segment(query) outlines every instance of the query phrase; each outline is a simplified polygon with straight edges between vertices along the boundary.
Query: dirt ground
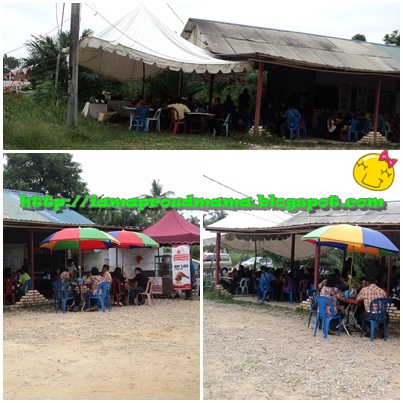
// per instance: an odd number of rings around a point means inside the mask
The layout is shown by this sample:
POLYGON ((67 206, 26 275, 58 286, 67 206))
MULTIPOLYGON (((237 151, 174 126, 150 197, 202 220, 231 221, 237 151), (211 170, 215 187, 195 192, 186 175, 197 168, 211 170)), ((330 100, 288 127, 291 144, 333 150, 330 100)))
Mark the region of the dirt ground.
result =
POLYGON ((320 330, 314 338, 313 333, 315 321, 307 328, 308 312, 298 313, 289 309, 251 304, 225 304, 204 300, 203 319, 203 394, 205 400, 400 400, 400 334, 398 325, 388 327, 388 340, 376 339, 372 342, 366 337, 360 338, 359 332, 349 335, 343 332, 340 336, 330 336, 325 340, 320 330))
POLYGON ((34 400, 59 400, 63 399, 108 400, 128 399, 133 400, 198 400, 200 396, 200 300, 186 301, 182 299, 158 299, 155 306, 114 307, 111 312, 79 312, 55 313, 52 307, 29 309, 5 309, 3 313, 3 399, 34 400))

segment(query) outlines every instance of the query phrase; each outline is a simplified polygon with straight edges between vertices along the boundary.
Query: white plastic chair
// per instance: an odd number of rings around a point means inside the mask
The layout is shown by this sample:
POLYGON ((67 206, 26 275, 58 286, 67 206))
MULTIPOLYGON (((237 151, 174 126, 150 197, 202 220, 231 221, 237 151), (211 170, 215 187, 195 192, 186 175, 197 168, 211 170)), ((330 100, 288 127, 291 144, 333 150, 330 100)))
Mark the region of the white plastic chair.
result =
POLYGON ((159 133, 160 131, 160 118, 162 110, 162 108, 158 108, 153 117, 149 118, 146 118, 147 131, 149 131, 150 125, 150 121, 155 121, 156 123, 156 128, 159 133))
MULTIPOLYGON (((227 138, 228 136, 228 130, 230 118, 231 114, 229 113, 226 117, 226 118, 222 125, 220 126, 225 126, 226 136, 227 138)), ((216 129, 214 129, 213 133, 213 137, 217 136, 216 135, 216 129)))

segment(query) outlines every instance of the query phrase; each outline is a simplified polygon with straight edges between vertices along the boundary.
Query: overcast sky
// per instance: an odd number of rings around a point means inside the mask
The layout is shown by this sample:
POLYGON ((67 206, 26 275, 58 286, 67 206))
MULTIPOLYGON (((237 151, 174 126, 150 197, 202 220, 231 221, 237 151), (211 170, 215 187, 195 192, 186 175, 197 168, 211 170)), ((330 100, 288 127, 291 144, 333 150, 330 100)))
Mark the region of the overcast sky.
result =
MULTIPOLYGON (((368 42, 383 43, 383 36, 400 28, 400 2, 342 1, 335 2, 319 1, 298 1, 278 2, 262 0, 250 0, 245 4, 211 0, 193 1, 172 0, 168 1, 152 0, 143 4, 169 27, 180 34, 188 18, 196 18, 230 22, 300 32, 351 39, 356 34, 364 34, 368 42)), ((3 33, 3 53, 18 58, 27 56, 23 43, 32 39, 31 35, 55 35, 62 21, 63 3, 44 2, 39 4, 31 3, 26 4, 6 2, 3 5, 2 19, 3 33)), ((97 1, 92 3, 82 3, 81 22, 81 29, 90 28, 96 34, 101 32, 137 6, 140 1, 120 2, 97 1)), ((64 9, 63 30, 70 30, 70 3, 64 9)))
MULTIPOLYGON (((363 156, 370 153, 380 153, 384 150, 376 151, 346 151, 320 150, 309 151, 275 150, 271 151, 256 151, 252 152, 236 151, 224 153, 209 152, 209 159, 214 160, 216 164, 203 163, 202 174, 233 189, 231 190, 210 180, 203 177, 202 186, 204 197, 244 197, 233 190, 252 196, 274 194, 278 197, 292 197, 296 198, 325 197, 332 195, 339 196, 343 201, 347 198, 376 197, 386 200, 400 200, 401 186, 401 174, 403 167, 399 167, 400 161, 394 165, 395 179, 390 188, 384 191, 371 191, 357 184, 353 176, 353 169, 356 162, 363 156)), ((389 157, 399 159, 400 151, 390 150, 389 157)))

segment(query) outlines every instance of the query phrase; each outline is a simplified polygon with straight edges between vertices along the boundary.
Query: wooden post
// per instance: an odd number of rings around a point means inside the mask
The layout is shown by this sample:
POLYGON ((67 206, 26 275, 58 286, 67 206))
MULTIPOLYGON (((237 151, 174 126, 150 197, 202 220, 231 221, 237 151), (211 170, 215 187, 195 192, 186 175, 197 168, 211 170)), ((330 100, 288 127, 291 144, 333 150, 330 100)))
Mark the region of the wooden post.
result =
POLYGON ((78 53, 79 31, 80 9, 80 3, 71 3, 71 31, 69 61, 69 69, 68 92, 67 117, 67 125, 77 127, 78 123, 78 53))
POLYGON ((215 256, 215 270, 214 279, 215 285, 218 285, 219 281, 220 269, 220 257, 221 237, 221 233, 217 233, 216 236, 215 256))
POLYGON ((291 248, 290 265, 291 266, 290 268, 292 273, 294 274, 294 270, 295 252, 295 234, 294 232, 291 236, 291 248))
POLYGON ((375 97, 375 105, 373 122, 374 138, 374 146, 376 143, 376 135, 378 122, 379 110, 380 103, 381 85, 381 75, 378 75, 377 86, 375 97))
POLYGON ((258 134, 258 131, 260 119, 260 114, 262 95, 263 85, 264 63, 265 62, 259 62, 258 82, 257 86, 256 97, 255 114, 254 119, 254 135, 258 134))
POLYGON ((209 92, 209 106, 212 105, 213 101, 214 85, 215 76, 214 74, 210 74, 209 92))
POLYGON ((319 280, 319 276, 320 258, 320 245, 316 244, 315 251, 315 256, 314 275, 314 289, 317 290, 318 288, 319 280))
POLYGON ((30 272, 32 286, 32 290, 36 289, 35 288, 34 280, 35 274, 34 252, 34 242, 33 229, 31 229, 29 230, 30 238, 30 259, 29 257, 30 262, 31 274, 30 272))

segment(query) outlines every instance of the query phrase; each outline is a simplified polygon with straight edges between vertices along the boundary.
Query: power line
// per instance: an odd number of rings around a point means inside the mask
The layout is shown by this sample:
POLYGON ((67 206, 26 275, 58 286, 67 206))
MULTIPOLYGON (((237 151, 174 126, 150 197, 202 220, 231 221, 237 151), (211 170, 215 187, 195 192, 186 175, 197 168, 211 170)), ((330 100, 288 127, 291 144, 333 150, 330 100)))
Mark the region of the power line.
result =
POLYGON ((170 8, 173 13, 183 25, 184 27, 185 25, 185 24, 176 13, 169 4, 170 3, 166 3, 169 8, 170 8))

